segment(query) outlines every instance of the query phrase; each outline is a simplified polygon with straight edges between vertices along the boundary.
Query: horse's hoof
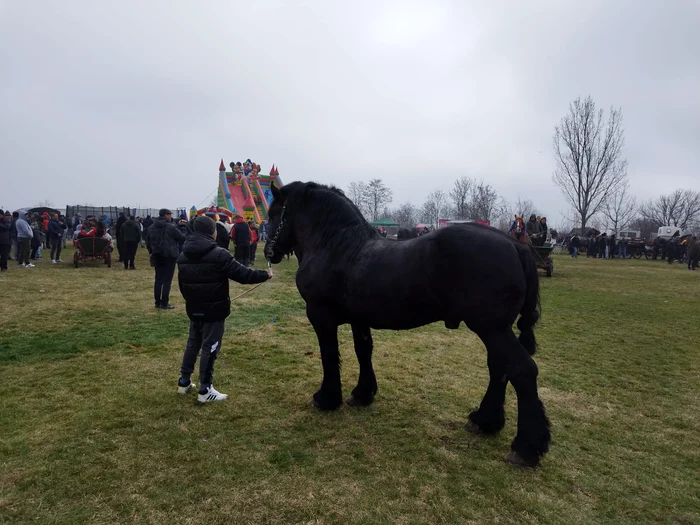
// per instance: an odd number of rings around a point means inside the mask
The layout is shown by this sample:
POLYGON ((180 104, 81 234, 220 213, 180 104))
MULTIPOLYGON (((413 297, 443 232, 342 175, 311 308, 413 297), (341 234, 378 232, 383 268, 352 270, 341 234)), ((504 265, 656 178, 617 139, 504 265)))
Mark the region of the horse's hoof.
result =
POLYGON ((362 407, 369 406, 373 401, 373 397, 368 400, 364 400, 352 395, 346 399, 345 402, 348 406, 355 407, 362 407))
POLYGON ((505 462, 517 467, 534 468, 539 465, 539 460, 529 461, 522 457, 520 454, 513 450, 511 450, 503 458, 505 462))
POLYGON ((470 420, 465 424, 465 430, 476 435, 485 435, 485 433, 477 424, 470 420))
POLYGON ((311 398, 311 404, 317 409, 326 411, 330 411, 338 409, 342 403, 342 399, 335 403, 330 403, 324 399, 317 393, 311 398))

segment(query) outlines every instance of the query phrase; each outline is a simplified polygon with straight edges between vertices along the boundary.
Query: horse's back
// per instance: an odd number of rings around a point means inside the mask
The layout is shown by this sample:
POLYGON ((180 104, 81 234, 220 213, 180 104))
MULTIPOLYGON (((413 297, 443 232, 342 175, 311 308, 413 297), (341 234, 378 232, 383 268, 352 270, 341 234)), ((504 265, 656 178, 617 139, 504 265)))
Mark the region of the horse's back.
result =
POLYGON ((465 226, 440 229, 415 239, 392 242, 381 239, 368 243, 361 257, 347 268, 346 292, 355 313, 362 313, 376 320, 371 325, 376 328, 413 327, 441 320, 453 326, 464 320, 471 327, 480 323, 474 320, 486 319, 502 324, 512 323, 520 311, 527 285, 518 245, 510 237, 497 230, 479 225, 470 228, 465 226))

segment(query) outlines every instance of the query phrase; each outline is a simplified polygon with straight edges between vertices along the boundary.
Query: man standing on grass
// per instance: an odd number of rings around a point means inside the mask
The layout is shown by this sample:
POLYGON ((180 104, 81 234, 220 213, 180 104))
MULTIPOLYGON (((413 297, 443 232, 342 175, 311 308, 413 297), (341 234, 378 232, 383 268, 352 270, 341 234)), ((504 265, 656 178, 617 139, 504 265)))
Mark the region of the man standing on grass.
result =
POLYGON ((124 252, 122 258, 125 270, 135 270, 134 260, 138 249, 138 245, 141 239, 141 232, 139 224, 135 221, 134 217, 130 215, 125 223, 121 227, 122 241, 124 252))
POLYGON ((157 218, 147 232, 147 238, 146 242, 148 251, 152 258, 152 265, 155 269, 154 295, 156 308, 169 310, 174 308, 169 302, 169 294, 179 252, 179 243, 185 241, 185 236, 172 222, 172 212, 167 209, 161 209, 157 218))
POLYGON ((61 252, 63 245, 63 239, 65 231, 65 225, 62 225, 59 221, 58 213, 54 213, 48 224, 48 240, 51 252, 51 262, 54 264, 62 262, 60 258, 61 252))
POLYGON ((251 234, 249 226, 241 216, 237 216, 234 220, 234 224, 231 230, 231 238, 234 243, 234 256, 237 261, 244 266, 249 266, 250 246, 251 234))
POLYGON ((229 251, 217 245, 217 231, 215 223, 210 217, 200 216, 195 219, 193 225, 194 233, 188 237, 184 244, 182 253, 177 260, 179 271, 178 278, 180 290, 185 300, 187 314, 190 320, 189 335, 181 367, 181 376, 178 382, 178 393, 185 394, 196 387, 190 378, 201 349, 199 372, 200 387, 198 399, 200 403, 225 400, 228 396, 215 390, 212 384, 214 363, 220 351, 226 319, 230 314, 229 279, 244 284, 262 283, 272 277, 266 271, 249 269, 236 261, 229 251))

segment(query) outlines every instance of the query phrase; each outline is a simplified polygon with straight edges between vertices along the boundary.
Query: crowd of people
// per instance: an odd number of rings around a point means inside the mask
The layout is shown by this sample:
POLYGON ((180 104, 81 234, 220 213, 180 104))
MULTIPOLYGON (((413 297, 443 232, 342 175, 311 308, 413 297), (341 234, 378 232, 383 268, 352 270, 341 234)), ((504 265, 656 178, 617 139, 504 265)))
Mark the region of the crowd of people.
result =
POLYGON ((64 216, 58 213, 25 213, 21 215, 18 211, 13 212, 0 210, 0 271, 8 271, 8 260, 15 260, 18 267, 32 268, 36 267, 32 261, 43 259, 43 250, 50 250, 51 264, 61 263, 61 252, 65 245, 65 233, 68 228, 64 216))

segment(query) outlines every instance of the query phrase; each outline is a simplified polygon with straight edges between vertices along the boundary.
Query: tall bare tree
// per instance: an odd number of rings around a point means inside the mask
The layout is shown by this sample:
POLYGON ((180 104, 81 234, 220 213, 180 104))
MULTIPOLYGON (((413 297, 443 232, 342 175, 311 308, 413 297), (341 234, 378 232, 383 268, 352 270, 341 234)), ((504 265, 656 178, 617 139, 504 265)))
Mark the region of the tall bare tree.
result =
POLYGON ((603 110, 597 111, 594 101, 589 97, 582 101, 579 97, 570 104, 569 112, 556 127, 553 141, 556 165, 553 179, 576 212, 582 229, 586 227, 590 218, 600 211, 603 205, 625 180, 627 161, 621 157, 624 144, 624 131, 622 127, 622 111, 612 108, 606 124, 603 119, 603 110))
POLYGON ((365 187, 365 200, 369 217, 371 221, 377 220, 380 216, 383 210, 392 202, 393 194, 392 190, 385 186, 381 179, 372 179, 365 187))
POLYGON ((700 192, 689 190, 681 190, 679 189, 670 194, 661 196, 655 200, 648 202, 641 207, 640 212, 641 217, 655 223, 657 227, 664 226, 674 226, 684 229, 692 228, 700 223, 700 192))
POLYGON ((421 220, 427 224, 438 225, 438 221, 442 216, 447 204, 447 199, 445 193, 441 190, 437 190, 428 195, 421 211, 421 220))
POLYGON ((455 212, 454 217, 455 219, 464 220, 470 219, 469 199, 472 188, 474 184, 472 180, 464 176, 455 181, 454 188, 450 191, 449 195, 453 202, 454 210, 455 212))

